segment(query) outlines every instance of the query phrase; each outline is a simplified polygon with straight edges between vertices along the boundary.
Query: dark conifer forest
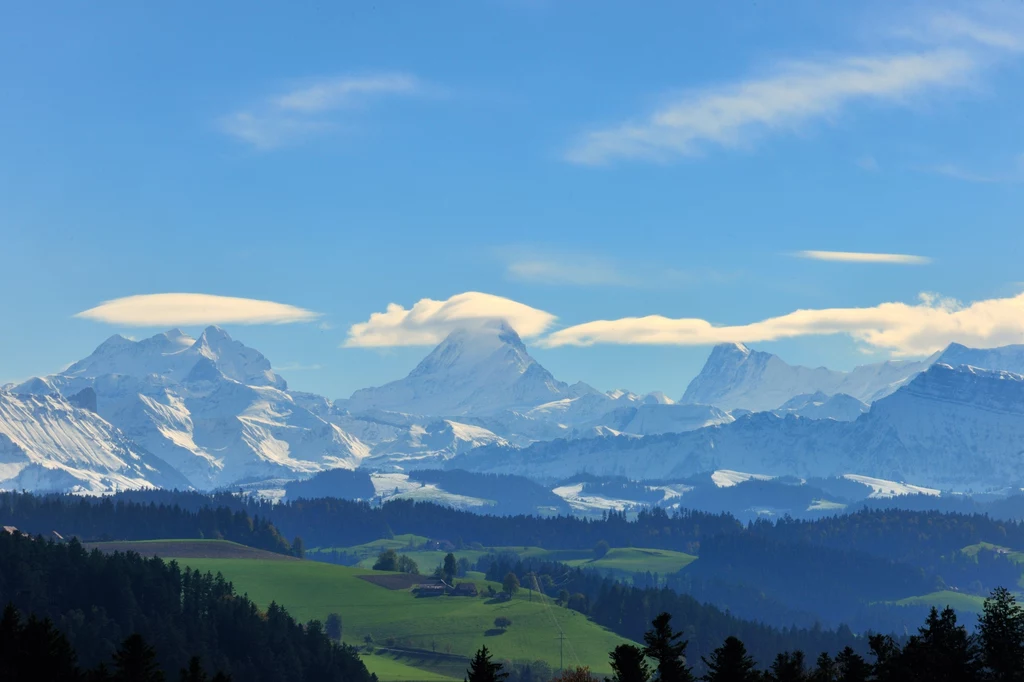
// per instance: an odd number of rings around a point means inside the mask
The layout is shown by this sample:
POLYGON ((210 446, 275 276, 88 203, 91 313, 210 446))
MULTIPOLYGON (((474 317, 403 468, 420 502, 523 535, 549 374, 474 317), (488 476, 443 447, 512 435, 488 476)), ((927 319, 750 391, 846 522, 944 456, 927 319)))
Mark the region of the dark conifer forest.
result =
POLYGON ((2 623, 0 660, 5 666, 3 680, 157 680, 155 676, 137 678, 117 675, 127 664, 126 655, 142 661, 149 668, 175 678, 195 657, 211 676, 217 671, 236 680, 282 682, 286 680, 368 682, 372 679, 355 653, 330 641, 320 623, 298 624, 288 613, 273 603, 264 613, 221 577, 181 569, 177 564, 142 558, 137 554, 88 552, 76 540, 60 543, 15 533, 0 533, 0 603, 8 605, 2 623))

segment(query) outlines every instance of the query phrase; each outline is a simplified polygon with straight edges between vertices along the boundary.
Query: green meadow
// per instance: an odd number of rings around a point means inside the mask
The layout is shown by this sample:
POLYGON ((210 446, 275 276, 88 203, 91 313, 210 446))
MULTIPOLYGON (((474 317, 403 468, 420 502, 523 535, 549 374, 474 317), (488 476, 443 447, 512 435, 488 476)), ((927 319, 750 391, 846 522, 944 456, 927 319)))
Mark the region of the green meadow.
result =
MULTIPOLYGON (((403 647, 469 657, 484 643, 499 660, 544 660, 556 668, 559 664, 559 632, 564 633, 564 664, 588 666, 597 673, 609 672, 608 653, 625 640, 576 612, 555 604, 552 600, 523 590, 508 602, 481 597, 417 597, 405 589, 391 590, 359 578, 365 575, 396 575, 354 567, 345 567, 310 561, 279 561, 211 558, 182 558, 178 563, 206 572, 221 573, 263 609, 273 601, 283 606, 302 623, 312 619, 324 620, 332 611, 342 615, 344 642, 360 646, 369 634, 377 648, 403 647), (501 616, 511 619, 512 625, 503 632, 494 627, 494 620, 501 616)), ((403 663, 378 661, 374 655, 372 665, 382 665, 381 679, 397 681, 410 678, 398 668, 403 663)), ((486 581, 474 581, 486 592, 486 581)), ((451 676, 451 664, 441 668, 451 676)))

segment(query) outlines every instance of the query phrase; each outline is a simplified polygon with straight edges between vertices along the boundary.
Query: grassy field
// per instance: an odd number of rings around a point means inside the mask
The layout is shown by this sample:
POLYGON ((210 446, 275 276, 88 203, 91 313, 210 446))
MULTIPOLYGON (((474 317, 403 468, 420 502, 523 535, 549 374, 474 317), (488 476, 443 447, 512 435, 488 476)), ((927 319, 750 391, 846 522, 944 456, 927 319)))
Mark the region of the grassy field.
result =
POLYGON ((944 590, 924 595, 911 597, 900 600, 894 603, 901 606, 933 606, 941 610, 947 606, 951 607, 959 613, 981 613, 985 598, 981 596, 961 593, 948 590, 944 590))
POLYGON ((391 682, 457 682, 460 678, 447 676, 417 667, 388 655, 382 654, 378 655, 362 655, 361 657, 370 672, 375 673, 380 680, 391 682))
POLYGON ((970 556, 976 556, 978 552, 983 549, 991 551, 1003 552, 1011 560, 1019 564, 1024 562, 1024 552, 1016 551, 1006 547, 986 542, 983 542, 965 547, 960 551, 970 556))
MULTIPOLYGON (((1004 553, 1008 559, 1020 565, 1024 565, 1024 552, 1016 551, 1006 547, 987 542, 983 542, 965 547, 960 551, 970 556, 976 556, 978 552, 983 549, 991 551, 1000 552, 1004 553)), ((1024 588, 1024 573, 1022 573, 1017 582, 1018 587, 1024 588)))
MULTIPOLYGON (((235 584, 236 591, 246 594, 264 609, 272 600, 282 605, 301 622, 324 618, 333 611, 342 615, 345 642, 359 646, 369 634, 377 646, 409 647, 470 657, 481 644, 486 644, 498 659, 519 660, 544 660, 557 667, 559 660, 559 630, 565 633, 565 665, 585 665, 599 673, 609 672, 608 653, 625 640, 576 613, 534 593, 532 602, 524 591, 508 602, 466 597, 438 597, 416 598, 408 590, 390 590, 362 580, 359 575, 381 574, 364 569, 307 561, 275 561, 182 557, 178 562, 203 571, 219 572, 235 584), (494 620, 501 615, 511 619, 513 624, 504 632, 495 629, 494 620)), ((382 677, 388 680, 409 679, 382 677)))
MULTIPOLYGON (((496 547, 482 550, 462 549, 452 551, 457 558, 466 558, 473 563, 490 552, 515 554, 522 558, 533 558, 561 562, 574 566, 593 569, 618 577, 629 578, 636 572, 650 572, 665 575, 677 572, 695 560, 695 556, 676 551, 640 548, 613 548, 602 558, 596 559, 591 549, 553 550, 528 546, 496 547)), ((422 573, 428 574, 442 562, 447 552, 442 550, 428 551, 412 549, 423 544, 427 538, 410 535, 401 535, 394 538, 346 548, 333 548, 361 557, 358 566, 362 568, 372 568, 380 552, 390 548, 415 560, 422 573)), ((312 558, 319 549, 313 549, 308 552, 312 558)))
POLYGON ((629 574, 648 571, 664 575, 677 572, 694 561, 698 557, 680 552, 665 550, 634 548, 613 548, 605 556, 599 559, 593 558, 570 560, 566 562, 570 565, 629 574))
POLYGON ((537 558, 561 562, 568 565, 597 570, 612 576, 629 579, 636 572, 650 572, 665 575, 677 572, 698 558, 678 551, 640 548, 612 548, 604 557, 597 559, 591 549, 573 550, 549 550, 537 547, 505 547, 494 550, 514 553, 524 558, 537 558))

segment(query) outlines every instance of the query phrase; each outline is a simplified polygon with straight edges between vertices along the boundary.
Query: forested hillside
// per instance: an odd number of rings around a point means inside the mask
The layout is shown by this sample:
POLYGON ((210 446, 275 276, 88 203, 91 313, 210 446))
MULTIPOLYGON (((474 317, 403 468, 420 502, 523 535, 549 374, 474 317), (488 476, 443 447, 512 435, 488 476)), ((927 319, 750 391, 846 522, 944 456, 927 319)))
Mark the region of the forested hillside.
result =
MULTIPOLYGON (((238 681, 269 682, 302 681, 370 682, 371 677, 355 653, 330 641, 319 622, 301 626, 283 609, 273 604, 263 614, 249 598, 236 594, 232 585, 219 576, 203 575, 157 559, 144 559, 136 554, 88 552, 75 540, 63 544, 11 533, 0 533, 0 604, 9 604, 30 619, 28 625, 38 629, 38 622, 48 619, 64 636, 77 657, 77 665, 86 668, 113 662, 115 652, 130 637, 137 634, 155 649, 154 665, 175 677, 197 655, 208 670, 220 670, 238 681)), ((5 621, 8 633, 16 631, 12 610, 5 621)))

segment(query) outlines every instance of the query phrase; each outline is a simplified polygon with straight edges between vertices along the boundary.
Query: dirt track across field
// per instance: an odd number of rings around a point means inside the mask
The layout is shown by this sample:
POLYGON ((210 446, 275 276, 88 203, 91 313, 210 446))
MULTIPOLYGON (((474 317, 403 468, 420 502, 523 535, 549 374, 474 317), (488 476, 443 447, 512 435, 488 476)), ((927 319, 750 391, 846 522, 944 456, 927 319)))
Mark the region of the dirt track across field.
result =
POLYGON ((119 541, 82 543, 87 550, 98 549, 104 552, 135 552, 145 556, 184 558, 256 559, 265 560, 298 560, 292 557, 225 541, 197 540, 173 540, 171 541, 119 541))

